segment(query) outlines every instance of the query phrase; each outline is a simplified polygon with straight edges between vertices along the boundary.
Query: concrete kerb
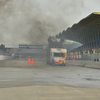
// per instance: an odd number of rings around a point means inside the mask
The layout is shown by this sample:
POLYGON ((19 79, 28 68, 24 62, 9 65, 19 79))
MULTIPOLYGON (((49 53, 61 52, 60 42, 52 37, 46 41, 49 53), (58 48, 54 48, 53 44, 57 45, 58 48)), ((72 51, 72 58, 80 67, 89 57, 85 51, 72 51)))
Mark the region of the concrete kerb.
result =
POLYGON ((81 60, 76 60, 74 61, 71 60, 67 61, 67 64, 75 66, 85 67, 94 68, 98 68, 99 70, 100 66, 100 62, 89 61, 81 60))
MULTIPOLYGON (((1 60, 0 63, 0 67, 33 67, 34 66, 35 67, 34 65, 38 64, 39 65, 40 65, 39 61, 35 61, 33 66, 32 65, 27 62, 29 61, 25 60, 1 60)), ((67 63, 69 65, 76 66, 85 67, 94 68, 98 68, 99 70, 100 66, 100 62, 89 61, 79 60, 71 61, 73 60, 68 60, 67 63)), ((43 63, 45 63, 44 60, 43 63)))

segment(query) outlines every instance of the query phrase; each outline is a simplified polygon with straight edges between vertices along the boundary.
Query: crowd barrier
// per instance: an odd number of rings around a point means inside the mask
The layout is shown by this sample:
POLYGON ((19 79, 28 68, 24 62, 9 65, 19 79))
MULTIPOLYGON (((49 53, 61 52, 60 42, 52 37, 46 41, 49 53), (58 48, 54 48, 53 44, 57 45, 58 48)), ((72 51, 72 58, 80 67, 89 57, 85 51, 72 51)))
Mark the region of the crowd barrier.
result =
POLYGON ((96 68, 100 68, 100 61, 96 61, 92 60, 93 61, 89 60, 69 60, 68 59, 67 64, 76 66, 85 67, 96 68))

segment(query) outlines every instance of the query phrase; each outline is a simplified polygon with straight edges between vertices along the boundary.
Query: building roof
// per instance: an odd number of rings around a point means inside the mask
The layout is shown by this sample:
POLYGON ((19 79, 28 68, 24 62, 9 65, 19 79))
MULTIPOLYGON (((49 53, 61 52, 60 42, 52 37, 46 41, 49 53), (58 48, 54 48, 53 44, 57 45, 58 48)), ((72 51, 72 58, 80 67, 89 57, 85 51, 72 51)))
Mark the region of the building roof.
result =
MULTIPOLYGON (((98 12, 94 12, 92 13, 78 22, 79 23, 74 24, 71 28, 67 28, 66 32, 65 30, 61 33, 58 35, 56 36, 59 38, 63 37, 63 36, 67 39, 79 42, 81 42, 80 39, 81 34, 82 35, 81 31, 86 28, 88 28, 86 27, 92 23, 96 24, 95 23, 97 19, 98 20, 100 17, 100 13, 98 12)), ((82 42, 82 44, 83 44, 83 43, 82 42)))

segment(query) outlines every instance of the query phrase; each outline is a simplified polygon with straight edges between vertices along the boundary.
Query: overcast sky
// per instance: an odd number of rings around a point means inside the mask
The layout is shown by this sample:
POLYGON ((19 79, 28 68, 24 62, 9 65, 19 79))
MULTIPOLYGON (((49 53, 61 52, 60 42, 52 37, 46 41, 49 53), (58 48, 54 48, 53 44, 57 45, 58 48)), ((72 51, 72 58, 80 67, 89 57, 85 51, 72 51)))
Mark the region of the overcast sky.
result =
POLYGON ((93 12, 100 12, 100 0, 0 0, 0 45, 1 43, 6 44, 43 44, 47 43, 47 40, 48 36, 52 36, 58 34, 69 27, 70 27, 74 24, 79 22, 79 21, 87 16, 93 12))

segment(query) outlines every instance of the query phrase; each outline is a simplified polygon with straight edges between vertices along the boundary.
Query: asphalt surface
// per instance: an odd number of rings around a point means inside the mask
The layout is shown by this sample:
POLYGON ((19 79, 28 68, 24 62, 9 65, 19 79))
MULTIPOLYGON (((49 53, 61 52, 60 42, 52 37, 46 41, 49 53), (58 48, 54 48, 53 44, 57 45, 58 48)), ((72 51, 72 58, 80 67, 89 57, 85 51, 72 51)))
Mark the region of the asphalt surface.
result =
POLYGON ((41 59, 34 60, 34 65, 28 64, 27 59, 23 60, 19 59, 21 60, 16 60, 4 61, 0 62, 0 88, 14 87, 25 86, 32 86, 36 85, 49 86, 64 86, 79 87, 100 88, 100 70, 98 69, 94 69, 81 67, 66 65, 67 66, 62 66, 46 65, 46 64, 45 60, 39 60, 41 59), (14 63, 14 67, 13 65, 14 63), (24 63, 21 63, 22 62, 24 63))

